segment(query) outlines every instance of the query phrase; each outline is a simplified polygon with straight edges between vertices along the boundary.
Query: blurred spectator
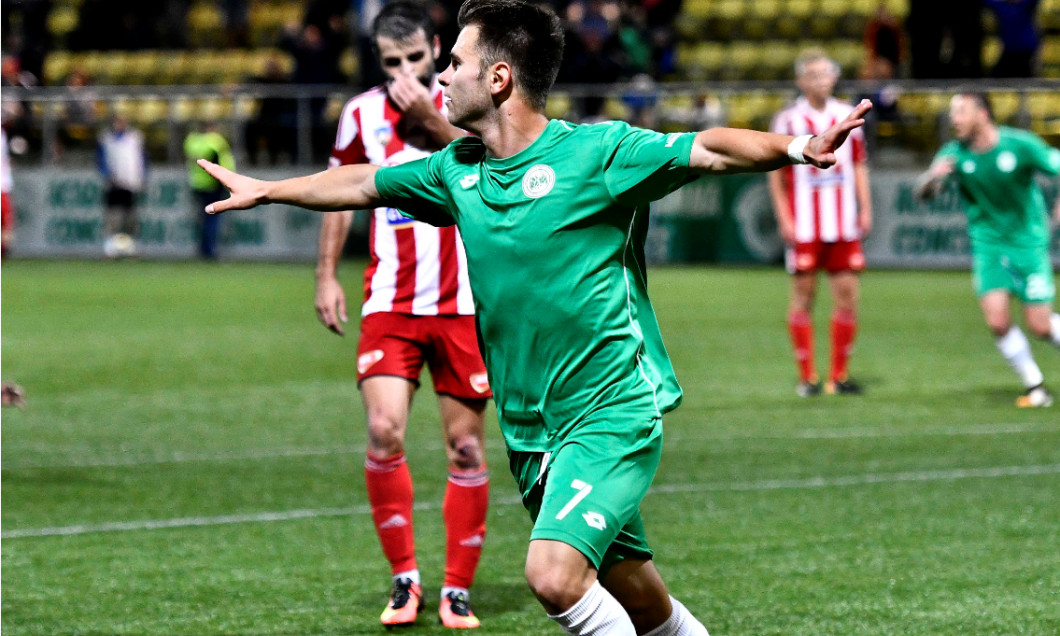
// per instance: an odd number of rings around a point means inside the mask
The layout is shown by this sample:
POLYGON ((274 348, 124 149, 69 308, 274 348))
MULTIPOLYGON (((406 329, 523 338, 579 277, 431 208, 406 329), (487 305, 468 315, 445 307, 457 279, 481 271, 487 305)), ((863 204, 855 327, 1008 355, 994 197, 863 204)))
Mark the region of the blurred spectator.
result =
POLYGON ((232 47, 244 47, 248 45, 249 23, 249 0, 222 0, 221 6, 224 16, 226 44, 232 47))
MULTIPOLYGON (((342 18, 321 9, 314 14, 308 14, 302 26, 298 30, 288 29, 279 46, 290 53, 296 61, 292 79, 293 84, 336 84, 346 81, 339 67, 341 55, 347 44, 347 38, 343 30, 344 22, 342 18)), ((324 124, 323 117, 326 101, 325 97, 314 97, 309 100, 309 123, 314 157, 324 154, 330 148, 332 139, 331 127, 324 124)), ((308 162, 311 157, 298 157, 299 161, 308 162)))
POLYGON ((656 105, 658 98, 654 80, 648 74, 639 74, 634 77, 629 88, 622 96, 622 100, 630 109, 631 113, 629 123, 642 128, 657 129, 656 105))
MULTIPOLYGON (((294 99, 287 97, 263 97, 260 108, 255 118, 247 124, 246 133, 247 153, 253 163, 275 163, 279 160, 293 161, 296 153, 296 105, 294 99)), ((249 80, 253 83, 271 87, 288 85, 290 81, 277 58, 270 58, 266 64, 265 75, 249 80)))
POLYGON ((566 13, 566 43, 563 62, 557 81, 567 83, 611 83, 620 79, 624 71, 624 57, 621 40, 612 29, 612 24, 617 24, 619 13, 616 4, 604 3, 598 6, 589 7, 577 1, 568 5, 566 13))
MULTIPOLYGON (((19 99, 12 96, 10 91, 5 91, 2 102, 2 116, 5 130, 9 136, 11 152, 16 155, 23 155, 27 153, 32 141, 36 147, 39 141, 39 128, 36 124, 32 111, 19 99)), ((37 78, 32 74, 22 70, 19 59, 15 55, 4 54, 0 63, 0 86, 7 87, 28 89, 37 86, 37 78)))
POLYGON ((205 159, 234 171, 236 167, 235 159, 228 142, 219 132, 215 122, 209 121, 202 123, 185 138, 184 151, 188 164, 188 178, 199 223, 200 232, 199 253, 202 258, 212 260, 217 259, 217 246, 222 215, 207 214, 204 209, 209 204, 227 197, 227 191, 220 183, 195 163, 199 159, 205 159))
POLYGON ((872 18, 867 22, 864 33, 864 43, 866 51, 866 57, 859 75, 861 80, 882 80, 896 78, 902 57, 904 35, 900 21, 889 12, 885 3, 881 2, 872 18))
POLYGON ((22 70, 38 78, 42 76, 42 70, 44 59, 51 47, 51 34, 47 27, 47 18, 52 8, 53 0, 20 0, 13 2, 5 0, 3 4, 3 43, 5 52, 13 52, 20 61, 22 70))
POLYGON ((996 78, 1006 78, 1011 77, 1026 78, 1035 76, 1036 59, 1041 42, 1037 25, 1037 11, 1041 0, 984 0, 987 7, 993 11, 997 18, 999 36, 1002 42, 1002 54, 991 71, 991 75, 996 78))
POLYGON ((695 96, 691 107, 666 108, 661 114, 664 119, 677 125, 686 130, 704 130, 727 125, 727 117, 721 100, 715 95, 702 93, 695 96))
POLYGON ((15 217, 13 205, 10 196, 13 185, 7 136, 6 131, 0 128, 0 258, 7 258, 14 235, 14 227, 15 217))
POLYGON ((97 124, 100 107, 97 94, 89 86, 89 76, 82 69, 76 69, 67 77, 66 86, 68 92, 58 127, 58 146, 55 150, 56 160, 62 160, 67 149, 82 148, 91 148, 93 132, 97 124))
POLYGON ((147 159, 143 133, 129 125, 123 116, 115 115, 112 119, 111 127, 100 135, 97 158, 98 167, 106 183, 104 223, 105 236, 104 253, 108 258, 137 255, 136 239, 139 229, 137 200, 146 188, 147 159))
POLYGON ((961 78, 982 77, 981 53, 983 34, 981 8, 981 0, 934 0, 930 2, 918 0, 911 2, 906 24, 910 40, 911 68, 913 77, 917 79, 961 78))

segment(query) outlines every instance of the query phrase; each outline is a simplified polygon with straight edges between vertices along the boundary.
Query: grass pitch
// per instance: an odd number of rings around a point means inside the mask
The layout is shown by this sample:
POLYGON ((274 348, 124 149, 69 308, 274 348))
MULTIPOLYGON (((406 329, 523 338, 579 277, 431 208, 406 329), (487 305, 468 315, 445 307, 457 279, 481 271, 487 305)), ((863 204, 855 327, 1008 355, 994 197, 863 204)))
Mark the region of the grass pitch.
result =
MULTIPOLYGON (((356 332, 340 340, 315 322, 311 266, 13 262, 3 265, 2 376, 20 381, 29 392, 27 410, 4 409, 2 428, 2 633, 6 635, 184 635, 377 634, 390 576, 370 524, 363 488, 363 418, 354 383, 356 332)), ((1060 410, 1019 411, 1012 406, 1019 389, 982 325, 966 273, 869 272, 864 278, 861 333, 851 371, 869 391, 863 397, 798 400, 784 322, 788 280, 780 271, 668 268, 651 271, 652 297, 687 399, 666 421, 666 449, 655 487, 642 506, 659 567, 676 594, 715 635, 1022 634, 1056 636, 1060 627, 1060 410)), ((488 538, 472 599, 486 634, 557 634, 523 583, 522 566, 530 524, 517 499, 493 416, 487 433, 493 478, 488 538)), ((435 621, 444 550, 440 507, 446 474, 433 396, 425 390, 416 399, 409 435, 409 460, 417 490, 416 532, 429 609, 406 634, 442 634, 435 621)), ((1060 388, 1060 353, 1036 341, 1034 351, 1054 388, 1060 388)), ((823 292, 817 316, 819 361, 827 361, 828 294, 823 292)), ((360 268, 348 263, 341 271, 353 306, 359 301, 360 268)))

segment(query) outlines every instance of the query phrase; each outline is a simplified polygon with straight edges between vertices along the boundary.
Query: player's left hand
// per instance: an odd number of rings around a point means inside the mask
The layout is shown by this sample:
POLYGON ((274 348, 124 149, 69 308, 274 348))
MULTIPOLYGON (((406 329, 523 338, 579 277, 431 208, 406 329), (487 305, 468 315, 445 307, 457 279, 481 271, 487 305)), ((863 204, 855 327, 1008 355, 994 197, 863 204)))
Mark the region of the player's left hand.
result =
POLYGON ((438 112, 431 98, 429 90, 413 74, 400 74, 389 82, 387 90, 389 96, 393 102, 404 115, 422 121, 425 117, 437 116, 438 112))
POLYGON ((808 163, 819 168, 828 168, 836 164, 837 159, 834 153, 845 142, 851 131, 864 125, 864 117, 872 108, 872 102, 864 98, 854 109, 847 118, 833 126, 820 135, 816 135, 810 139, 803 151, 803 155, 808 163))

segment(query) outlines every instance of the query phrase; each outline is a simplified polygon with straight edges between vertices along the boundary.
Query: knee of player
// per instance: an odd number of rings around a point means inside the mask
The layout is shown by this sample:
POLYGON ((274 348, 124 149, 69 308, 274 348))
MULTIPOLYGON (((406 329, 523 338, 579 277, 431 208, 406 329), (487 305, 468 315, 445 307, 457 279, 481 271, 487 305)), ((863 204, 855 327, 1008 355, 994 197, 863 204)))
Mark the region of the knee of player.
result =
POLYGON ((484 465, 484 451, 481 440, 473 435, 465 435, 450 440, 448 445, 447 452, 450 468, 463 471, 476 470, 484 465))
POLYGON ((1004 336, 1008 333, 1012 326, 1010 321, 1006 319, 996 318, 987 318, 987 327, 996 338, 1000 338, 1004 336))
POLYGON ((392 454, 403 450, 405 431, 405 422, 382 414, 375 416, 370 413, 368 419, 368 434, 370 446, 380 449, 385 449, 392 454))
POLYGON ((528 560, 525 569, 525 576, 530 589, 550 614, 558 614, 566 611, 575 605, 585 595, 593 581, 586 582, 580 573, 573 573, 549 563, 539 563, 528 560))

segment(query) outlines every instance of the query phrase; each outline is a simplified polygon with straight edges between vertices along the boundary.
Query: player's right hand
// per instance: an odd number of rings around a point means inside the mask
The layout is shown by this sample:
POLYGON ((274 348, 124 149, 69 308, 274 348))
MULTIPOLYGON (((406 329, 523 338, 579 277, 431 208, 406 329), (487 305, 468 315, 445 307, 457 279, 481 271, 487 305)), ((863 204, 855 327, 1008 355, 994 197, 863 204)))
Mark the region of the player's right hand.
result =
POLYGON ((315 306, 318 319, 330 330, 340 336, 344 335, 343 323, 348 322, 347 306, 344 291, 337 279, 330 277, 317 280, 315 299, 315 306))
POLYGON ((261 204, 264 200, 265 182, 238 174, 210 161, 199 159, 196 163, 222 184, 231 194, 230 198, 208 205, 204 210, 209 214, 219 214, 231 210, 248 209, 261 204))
POLYGON ((951 157, 947 157, 936 162, 931 166, 930 171, 933 178, 938 179, 944 179, 952 174, 955 170, 955 160, 951 157))

